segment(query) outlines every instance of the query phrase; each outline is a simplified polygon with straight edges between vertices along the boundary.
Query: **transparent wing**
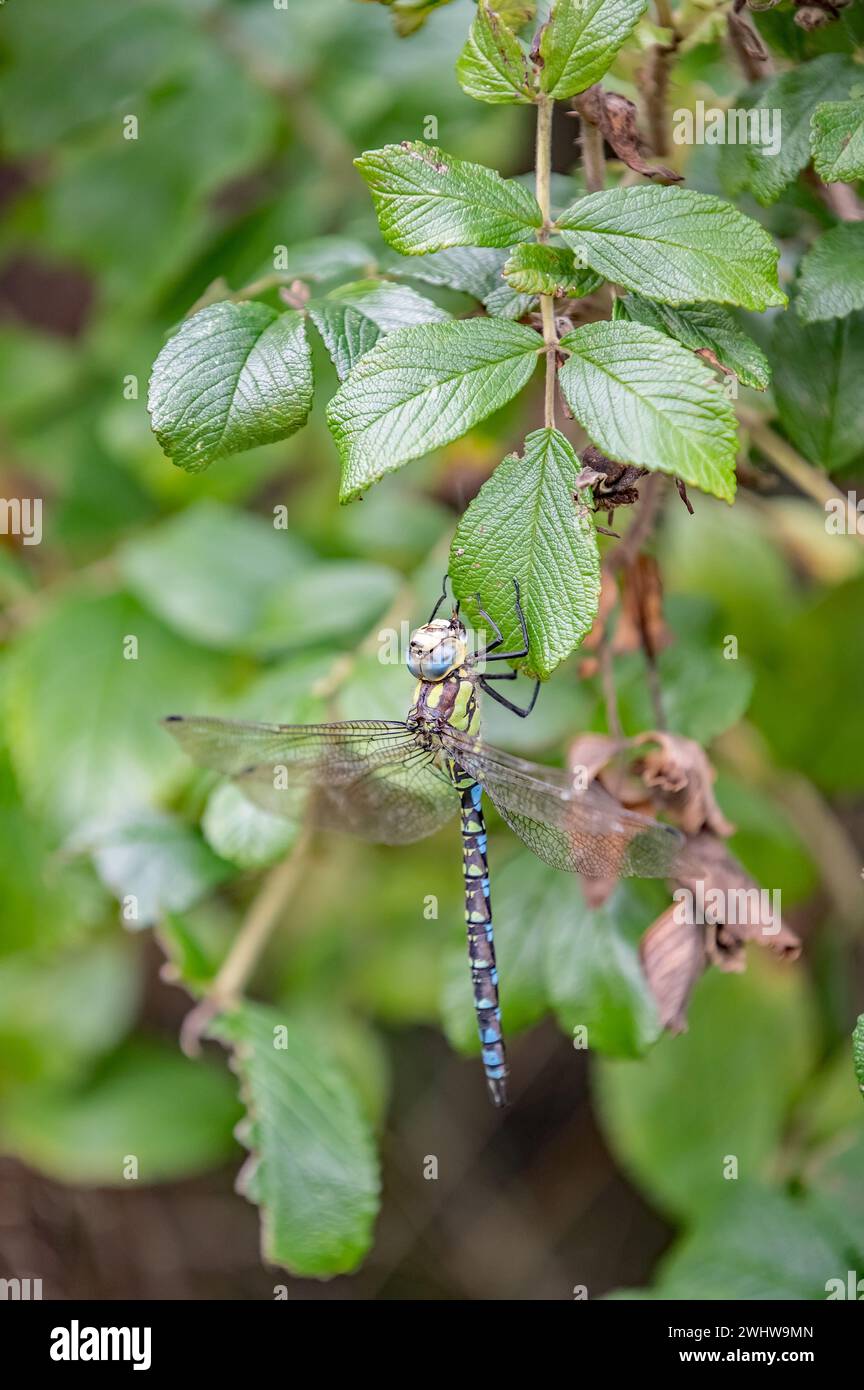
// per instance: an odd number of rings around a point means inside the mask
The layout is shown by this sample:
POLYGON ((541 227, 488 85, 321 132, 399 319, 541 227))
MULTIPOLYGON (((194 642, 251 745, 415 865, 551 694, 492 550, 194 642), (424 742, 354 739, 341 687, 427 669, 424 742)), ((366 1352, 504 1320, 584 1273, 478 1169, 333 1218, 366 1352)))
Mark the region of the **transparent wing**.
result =
POLYGON ((463 769, 480 784, 506 822, 539 858, 556 868, 595 878, 628 876, 641 877, 665 877, 672 873, 685 840, 677 830, 622 808, 600 787, 593 784, 579 792, 566 772, 518 758, 449 728, 442 737, 446 748, 463 769))
POLYGON ((174 716, 164 723, 192 760, 231 777, 249 800, 269 813, 289 819, 307 818, 320 828, 341 830, 369 840, 392 844, 408 843, 433 833, 458 810, 458 798, 448 778, 434 766, 432 753, 420 745, 410 727, 398 721, 359 721, 313 725, 254 724, 211 718, 174 716))

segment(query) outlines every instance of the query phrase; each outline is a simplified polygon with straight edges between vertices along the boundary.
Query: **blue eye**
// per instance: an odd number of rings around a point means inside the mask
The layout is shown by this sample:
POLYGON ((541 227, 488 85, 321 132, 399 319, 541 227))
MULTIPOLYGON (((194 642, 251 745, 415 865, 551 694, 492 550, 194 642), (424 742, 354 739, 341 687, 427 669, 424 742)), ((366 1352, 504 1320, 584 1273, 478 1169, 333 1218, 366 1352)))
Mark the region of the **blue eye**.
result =
POLYGON ((435 681, 444 678, 457 663, 459 658, 457 644, 451 640, 441 641, 431 652, 410 652, 407 665, 412 674, 419 679, 435 681))

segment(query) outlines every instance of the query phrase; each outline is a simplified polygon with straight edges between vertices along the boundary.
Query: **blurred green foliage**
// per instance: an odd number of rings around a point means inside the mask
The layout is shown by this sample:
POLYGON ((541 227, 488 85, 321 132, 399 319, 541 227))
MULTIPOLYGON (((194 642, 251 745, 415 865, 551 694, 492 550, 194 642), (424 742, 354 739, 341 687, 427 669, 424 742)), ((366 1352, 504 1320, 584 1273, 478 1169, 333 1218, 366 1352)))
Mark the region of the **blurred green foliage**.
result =
MULTIPOLYGON (((143 1183, 198 1173, 238 1155, 236 1084, 220 1063, 188 1061, 155 1030, 140 1001, 153 960, 134 931, 155 924, 170 976, 198 995, 212 978, 257 887, 256 871, 282 858, 294 836, 188 766, 156 722, 174 710, 298 722, 335 717, 402 717, 411 692, 406 672, 375 659, 381 621, 416 621, 436 598, 457 513, 480 480, 538 424, 539 400, 530 394, 477 427, 467 439, 387 479, 360 504, 337 508, 338 464, 322 413, 339 380, 321 345, 315 346, 316 404, 306 431, 190 476, 168 463, 151 433, 144 404, 149 366, 169 332, 219 277, 234 289, 268 271, 277 246, 319 292, 386 260, 366 191, 351 162, 358 151, 421 135, 431 113, 452 152, 517 175, 531 165, 532 126, 523 108, 475 104, 450 77, 473 9, 465 2, 437 7, 413 39, 396 38, 385 6, 330 0, 275 9, 270 0, 105 1, 7 0, 0 25, 3 154, 11 191, 0 241, 3 495, 44 498, 44 543, 30 548, 3 537, 0 572, 4 635, 0 842, 0 1145, 66 1183, 122 1184, 129 1154, 143 1183)), ((673 641, 658 662, 669 728, 713 746, 721 805, 738 826, 733 850, 806 929, 808 959, 794 966, 753 960, 746 976, 711 975, 696 988, 687 1036, 662 1039, 635 947, 664 902, 655 885, 627 885, 591 914, 575 882, 544 868, 493 824, 491 859, 506 1033, 512 1036, 551 1013, 566 1033, 588 1024, 597 1110, 617 1163, 683 1234, 658 1273, 658 1297, 815 1297, 864 1255, 862 1108, 845 1039, 861 1006, 860 953, 848 915, 848 841, 864 785, 864 744, 856 737, 864 675, 862 550, 853 538, 829 535, 812 500, 751 494, 730 508, 699 495, 694 517, 670 501, 657 538, 673 641), (723 1180, 727 1155, 737 1157, 739 1183, 723 1180), (801 813, 803 780, 819 822, 801 813), (723 659, 729 634, 740 659, 723 659)), ((235 1044, 263 1159, 248 1184, 254 1196, 280 1183, 294 1217, 284 1232, 265 1231, 266 1253, 308 1273, 352 1268, 368 1244, 378 1181, 372 1136, 385 1117, 389 1065, 377 1029, 435 1023, 459 1052, 476 1050, 464 956, 457 842, 448 833, 399 851, 319 838, 258 983, 272 1006, 245 1006, 216 1025, 235 1044), (302 1174, 326 1172, 336 1194, 341 1163, 350 1173, 351 1234, 317 1231, 302 1174), (270 1027, 289 1024, 290 1046, 267 1049, 270 1027)), ((858 318, 804 327, 789 309, 768 333, 746 320, 773 363, 782 429, 812 463, 843 468, 851 488, 861 463, 858 318)), ((527 755, 556 759, 573 733, 604 726, 602 691, 573 658, 559 669, 526 727, 498 708, 487 712, 489 739, 527 755)), ((782 240, 787 281, 826 216, 810 193, 790 185, 769 210, 743 201, 782 240)), ((683 106, 713 82, 721 97, 742 86, 713 33, 684 53, 675 90, 683 106)), ((628 654, 615 669, 626 732, 652 723, 641 656, 628 654)), ((827 41, 794 28, 786 5, 763 23, 777 50, 804 59, 827 41)), ((717 160, 697 150, 688 173, 700 191, 723 192, 717 160)), ((615 66, 615 86, 635 97, 636 51, 615 66)), ((461 312, 469 300, 426 284, 429 299, 461 312)))

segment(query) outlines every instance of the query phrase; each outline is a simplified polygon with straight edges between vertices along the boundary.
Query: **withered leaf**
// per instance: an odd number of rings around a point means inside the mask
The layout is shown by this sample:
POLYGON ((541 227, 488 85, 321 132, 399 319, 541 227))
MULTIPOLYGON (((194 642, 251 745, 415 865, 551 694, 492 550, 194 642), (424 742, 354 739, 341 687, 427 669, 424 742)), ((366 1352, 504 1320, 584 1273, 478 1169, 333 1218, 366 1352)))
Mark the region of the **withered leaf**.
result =
POLYGON ((647 981, 655 1000, 663 1027, 674 1033, 686 1031, 686 1010, 693 987, 705 968, 706 958, 703 928, 684 917, 681 904, 672 903, 643 935, 640 944, 640 956, 647 981))
POLYGON ((665 811, 673 822, 688 835, 695 835, 706 828, 721 836, 730 836, 734 828, 723 815, 714 796, 713 785, 716 775, 705 752, 698 743, 683 736, 662 731, 652 731, 638 735, 633 742, 648 749, 639 759, 638 767, 646 787, 650 788, 659 808, 665 811))
POLYGON ((626 165, 639 174, 666 184, 681 182, 684 176, 669 168, 661 165, 651 165, 644 157, 645 143, 637 127, 637 108, 633 102, 619 93, 605 91, 600 84, 596 84, 574 99, 574 106, 581 117, 598 127, 605 140, 626 165))

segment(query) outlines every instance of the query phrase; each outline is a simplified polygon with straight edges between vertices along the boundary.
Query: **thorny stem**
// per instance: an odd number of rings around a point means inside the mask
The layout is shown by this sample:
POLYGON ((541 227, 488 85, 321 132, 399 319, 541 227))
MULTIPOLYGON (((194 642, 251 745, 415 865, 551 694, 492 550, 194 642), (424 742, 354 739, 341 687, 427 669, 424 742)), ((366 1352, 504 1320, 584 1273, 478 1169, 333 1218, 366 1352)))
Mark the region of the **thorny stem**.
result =
POLYGON ((311 835, 308 829, 304 828, 289 855, 270 871, 252 902, 230 950, 206 995, 186 1017, 182 1024, 180 1038, 182 1049, 188 1056, 196 1056, 200 1050, 200 1040, 209 1022, 218 1014, 238 1001, 301 876, 311 835))
MULTIPOLYGON (((537 99, 537 115, 535 164, 536 196, 543 218, 543 223, 537 234, 537 241, 542 244, 547 242, 551 220, 551 152, 554 100, 541 92, 537 99)), ((540 295, 540 304, 544 341, 546 345, 546 366, 544 412, 544 423, 547 428, 555 428, 555 398, 557 333, 555 325, 554 300, 552 296, 540 295)))

